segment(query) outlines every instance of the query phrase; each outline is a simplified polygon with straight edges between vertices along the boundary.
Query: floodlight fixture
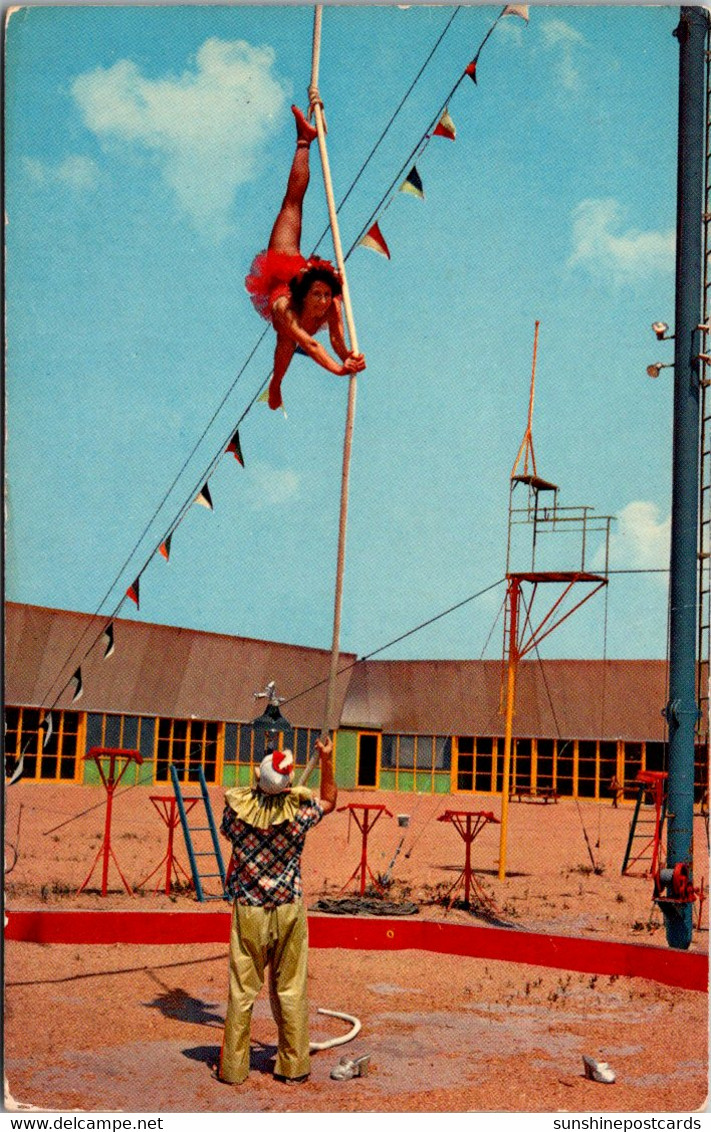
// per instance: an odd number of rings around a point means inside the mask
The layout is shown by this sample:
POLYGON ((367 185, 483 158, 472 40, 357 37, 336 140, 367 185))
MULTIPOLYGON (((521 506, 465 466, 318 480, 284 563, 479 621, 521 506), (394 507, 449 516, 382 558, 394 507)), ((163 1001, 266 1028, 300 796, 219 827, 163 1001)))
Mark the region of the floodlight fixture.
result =
POLYGON ((659 321, 652 324, 652 328, 658 340, 666 340, 675 336, 666 334, 669 328, 665 322, 659 321))
POLYGON ((667 368, 673 368, 673 363, 665 363, 657 362, 647 367, 646 372, 650 378, 658 378, 662 369, 667 368))

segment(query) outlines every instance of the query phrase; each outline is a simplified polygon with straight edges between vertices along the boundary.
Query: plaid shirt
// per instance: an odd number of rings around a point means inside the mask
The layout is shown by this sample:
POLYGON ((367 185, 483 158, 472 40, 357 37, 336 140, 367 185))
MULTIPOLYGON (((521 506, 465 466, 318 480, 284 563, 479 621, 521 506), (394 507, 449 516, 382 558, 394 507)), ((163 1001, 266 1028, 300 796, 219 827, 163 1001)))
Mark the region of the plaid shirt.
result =
POLYGON ((302 884, 300 870, 300 860, 307 831, 319 822, 325 813, 318 800, 301 805, 293 821, 280 823, 263 830, 247 824, 235 815, 229 806, 225 807, 221 828, 221 832, 231 841, 235 866, 226 885, 226 890, 237 903, 254 906, 271 907, 294 902, 302 896, 302 884))

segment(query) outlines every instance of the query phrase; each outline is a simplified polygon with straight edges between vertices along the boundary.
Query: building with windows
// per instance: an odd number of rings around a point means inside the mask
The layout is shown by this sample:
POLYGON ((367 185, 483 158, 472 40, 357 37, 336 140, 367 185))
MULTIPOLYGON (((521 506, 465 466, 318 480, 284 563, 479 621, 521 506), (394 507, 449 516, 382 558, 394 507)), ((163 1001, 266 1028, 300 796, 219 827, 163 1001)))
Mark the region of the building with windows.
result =
MULTIPOLYGON (((263 754, 263 734, 250 726, 263 707, 253 694, 274 680, 292 730, 282 740, 294 750, 297 765, 305 765, 320 730, 330 658, 329 651, 120 619, 114 622, 114 652, 105 658, 101 636, 105 622, 88 615, 12 603, 6 605, 6 771, 11 773, 24 752, 23 780, 96 783, 97 768, 85 755, 95 746, 137 749, 144 760, 130 769, 135 781, 151 786, 168 781, 172 763, 183 782, 194 780, 201 765, 208 783, 248 784, 263 754), (81 663, 82 695, 72 702, 75 687, 66 683, 81 663), (51 732, 44 726, 51 706, 51 732)), ((501 793, 503 752, 502 665, 499 661, 367 660, 343 653, 337 687, 336 777, 339 787, 423 793, 492 794, 501 793)), ((629 787, 640 769, 665 769, 666 662, 653 660, 535 660, 520 663, 511 770, 511 791, 610 801, 612 778, 629 787)), ((696 800, 705 792, 708 768, 707 744, 700 741, 695 755, 696 800)))

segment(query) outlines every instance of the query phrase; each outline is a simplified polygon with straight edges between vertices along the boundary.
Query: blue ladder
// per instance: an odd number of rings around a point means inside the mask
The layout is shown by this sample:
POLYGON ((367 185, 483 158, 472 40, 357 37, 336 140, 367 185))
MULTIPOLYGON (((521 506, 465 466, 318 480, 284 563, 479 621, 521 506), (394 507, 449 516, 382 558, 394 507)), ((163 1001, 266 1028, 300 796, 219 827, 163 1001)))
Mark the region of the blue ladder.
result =
POLYGON ((215 823, 204 773, 202 765, 198 766, 198 773, 202 804, 205 816, 199 820, 207 820, 207 825, 189 825, 179 778, 175 765, 170 764, 170 772, 178 809, 197 899, 202 903, 208 900, 225 899, 225 891, 226 873, 217 829, 215 823), (193 842, 193 834, 210 832, 211 848, 197 851, 193 842), (217 893, 207 893, 203 885, 203 881, 220 877, 221 892, 217 893), (201 872, 198 860, 208 856, 217 866, 218 872, 201 872))

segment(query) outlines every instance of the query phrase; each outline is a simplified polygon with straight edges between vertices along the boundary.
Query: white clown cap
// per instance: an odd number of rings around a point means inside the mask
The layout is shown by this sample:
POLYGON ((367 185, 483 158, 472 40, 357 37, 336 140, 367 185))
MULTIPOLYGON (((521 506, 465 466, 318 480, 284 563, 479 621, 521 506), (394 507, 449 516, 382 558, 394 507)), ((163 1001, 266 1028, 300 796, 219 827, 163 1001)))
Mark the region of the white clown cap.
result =
POLYGON ((284 751, 275 751, 265 756, 260 765, 259 786, 263 793, 270 795, 277 794, 288 790, 291 786, 294 767, 294 760, 292 751, 288 749, 284 751))

